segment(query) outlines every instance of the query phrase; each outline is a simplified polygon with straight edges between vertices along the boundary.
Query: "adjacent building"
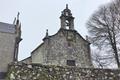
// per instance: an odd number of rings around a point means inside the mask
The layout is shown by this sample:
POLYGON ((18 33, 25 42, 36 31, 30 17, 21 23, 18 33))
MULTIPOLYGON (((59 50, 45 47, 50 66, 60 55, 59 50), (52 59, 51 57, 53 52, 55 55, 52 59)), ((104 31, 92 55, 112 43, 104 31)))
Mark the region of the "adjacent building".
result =
POLYGON ((0 65, 1 63, 0 68, 0 80, 2 80, 5 76, 6 73, 8 69, 8 64, 9 64, 14 61, 17 61, 18 55, 19 42, 21 41, 21 25, 18 19, 16 19, 14 24, 11 24, 0 22, 0 65))

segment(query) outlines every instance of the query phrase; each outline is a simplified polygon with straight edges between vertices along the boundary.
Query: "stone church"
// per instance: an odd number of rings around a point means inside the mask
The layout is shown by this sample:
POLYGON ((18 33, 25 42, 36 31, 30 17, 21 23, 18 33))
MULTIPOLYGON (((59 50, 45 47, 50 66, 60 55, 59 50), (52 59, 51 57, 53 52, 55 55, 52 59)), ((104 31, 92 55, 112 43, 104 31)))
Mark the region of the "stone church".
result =
POLYGON ((30 57, 24 60, 23 61, 23 62, 28 63, 38 63, 46 65, 52 65, 69 66, 74 66, 83 67, 85 68, 92 67, 92 64, 90 56, 90 44, 87 39, 86 41, 75 29, 74 26, 74 17, 72 15, 71 11, 68 7, 68 5, 66 5, 66 7, 62 12, 60 18, 61 23, 61 27, 60 28, 56 34, 50 36, 48 33, 48 29, 46 32, 46 36, 43 39, 43 43, 41 44, 32 52, 30 57))
POLYGON ((85 39, 75 30, 74 25, 74 18, 72 14, 70 8, 69 10, 68 5, 66 5, 66 7, 62 12, 60 18, 61 24, 60 28, 57 33, 53 34, 55 35, 50 35, 48 34, 48 30, 46 30, 46 35, 43 39, 43 43, 40 44, 36 49, 31 52, 31 56, 21 61, 18 61, 18 56, 19 44, 22 39, 21 38, 21 24, 19 20, 19 12, 17 18, 18 19, 15 19, 13 24, 11 24, 0 22, 0 65, 0 80, 119 80, 120 78, 120 71, 118 70, 107 70, 95 69, 92 64, 90 50, 90 42, 86 39, 85 39))

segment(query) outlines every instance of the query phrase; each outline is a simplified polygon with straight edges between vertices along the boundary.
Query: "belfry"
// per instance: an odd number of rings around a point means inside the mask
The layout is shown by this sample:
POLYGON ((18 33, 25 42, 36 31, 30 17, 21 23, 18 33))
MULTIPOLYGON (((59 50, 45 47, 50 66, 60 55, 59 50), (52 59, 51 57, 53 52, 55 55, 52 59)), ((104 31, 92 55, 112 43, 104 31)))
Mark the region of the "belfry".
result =
POLYGON ((60 15, 61 24, 61 28, 66 29, 74 30, 74 17, 73 17, 70 9, 68 9, 68 4, 66 4, 66 9, 63 10, 61 16, 60 15))

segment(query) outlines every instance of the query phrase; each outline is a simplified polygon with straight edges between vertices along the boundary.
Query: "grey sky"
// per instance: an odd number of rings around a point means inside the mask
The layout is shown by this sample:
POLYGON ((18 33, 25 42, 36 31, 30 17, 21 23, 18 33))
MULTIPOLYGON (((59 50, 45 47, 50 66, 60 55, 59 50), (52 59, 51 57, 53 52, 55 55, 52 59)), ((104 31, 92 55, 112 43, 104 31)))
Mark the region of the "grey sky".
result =
POLYGON ((30 52, 36 48, 42 41, 42 40, 45 35, 46 28, 47 29, 49 29, 49 34, 51 35, 56 33, 60 27, 60 22, 59 18, 61 14, 61 12, 65 7, 66 4, 68 4, 72 12, 74 17, 75 17, 75 29, 84 37, 86 34, 87 36, 87 30, 85 26, 85 24, 92 13, 101 5, 106 3, 110 1, 111 0, 0 0, 0 22, 14 23, 13 22, 14 18, 17 14, 18 10, 20 13, 20 20, 22 24, 22 37, 23 39, 21 43, 20 42, 19 56, 19 60, 23 59, 30 55, 30 52))

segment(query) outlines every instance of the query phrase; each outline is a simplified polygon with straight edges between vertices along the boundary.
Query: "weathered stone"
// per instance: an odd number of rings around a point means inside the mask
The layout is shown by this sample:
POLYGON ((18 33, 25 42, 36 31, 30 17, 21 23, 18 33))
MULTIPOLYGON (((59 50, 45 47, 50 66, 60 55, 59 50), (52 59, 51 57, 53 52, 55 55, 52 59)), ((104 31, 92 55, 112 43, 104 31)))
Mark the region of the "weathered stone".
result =
POLYGON ((48 65, 39 65, 41 64, 36 65, 32 64, 31 66, 33 66, 32 68, 28 68, 28 65, 24 65, 24 63, 21 67, 21 65, 14 64, 16 65, 11 64, 13 65, 10 65, 8 74, 7 75, 8 79, 6 80, 119 80, 120 78, 119 73, 120 75, 120 70, 118 69, 114 70, 108 69, 103 69, 87 68, 81 68, 77 67, 79 68, 73 67, 66 67, 56 66, 56 67, 48 65), (43 71, 38 71, 38 69, 40 69, 43 71), (17 66, 19 67, 14 67, 17 66), (57 67, 57 71, 56 69, 57 67))
POLYGON ((30 65, 28 65, 28 68, 32 68, 32 66, 30 65))
MULTIPOLYGON (((15 77, 13 73, 10 74, 10 79, 15 79, 15 77)), ((19 77, 19 76, 18 75, 18 77, 19 77)))

